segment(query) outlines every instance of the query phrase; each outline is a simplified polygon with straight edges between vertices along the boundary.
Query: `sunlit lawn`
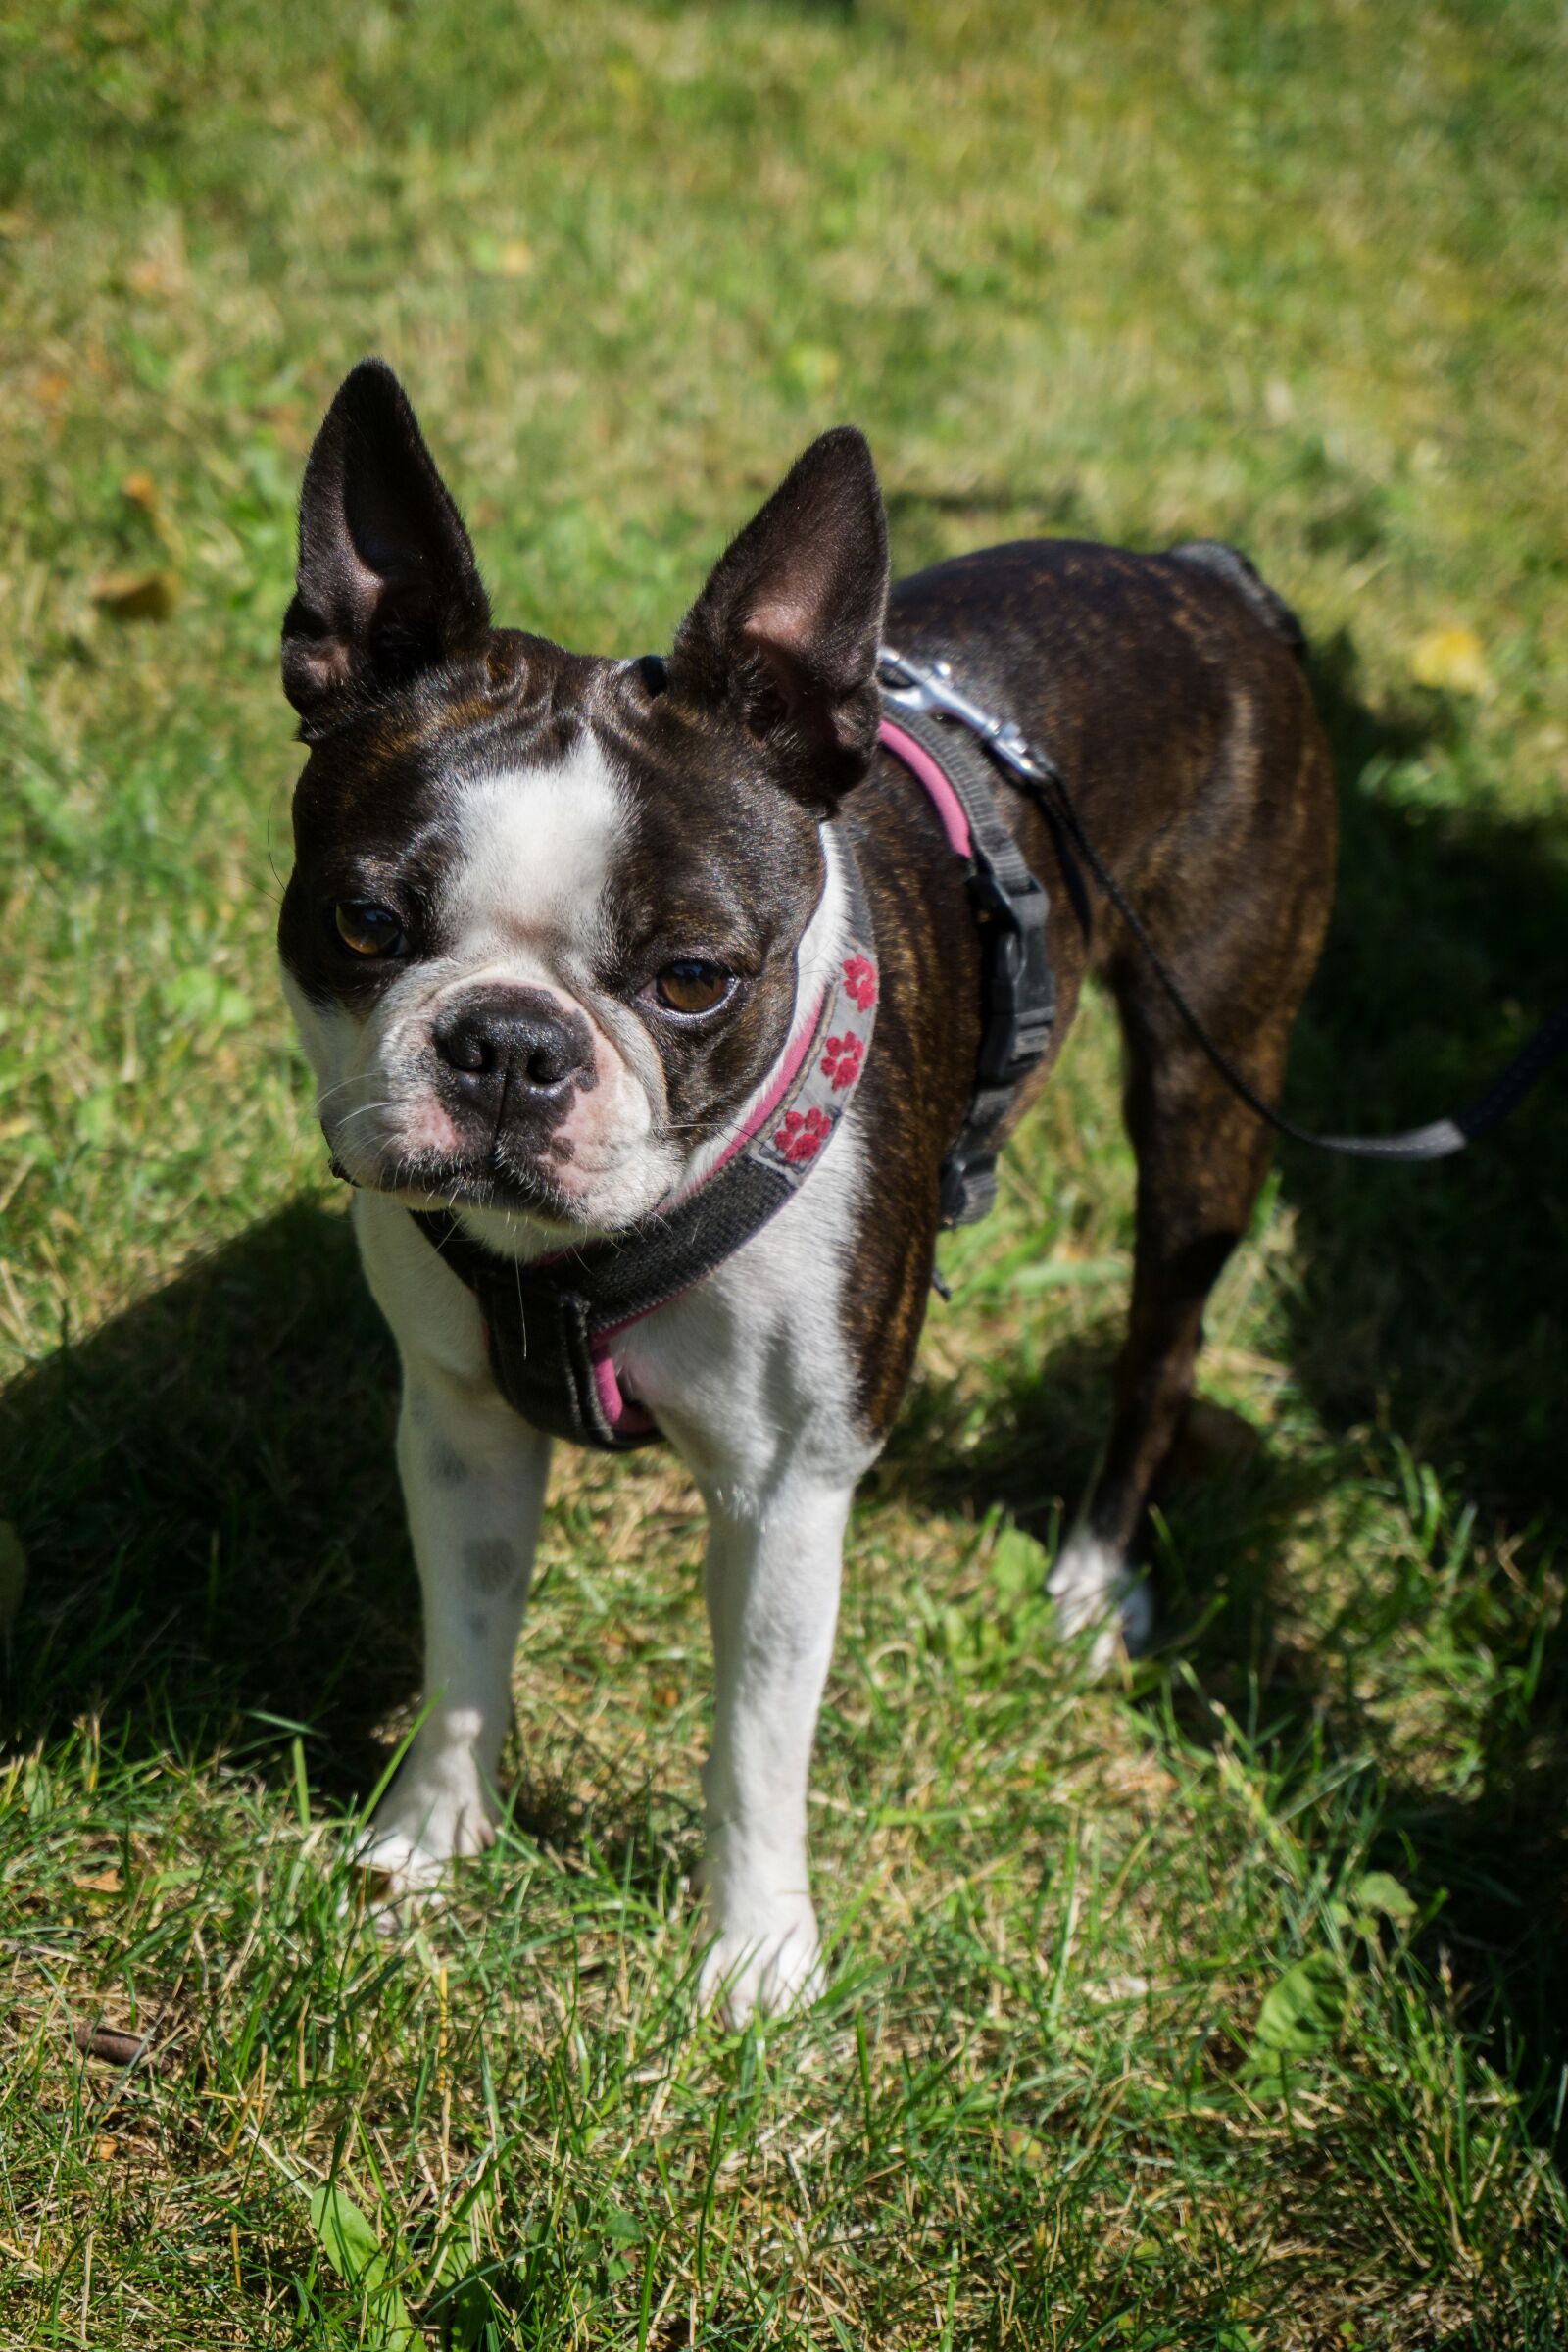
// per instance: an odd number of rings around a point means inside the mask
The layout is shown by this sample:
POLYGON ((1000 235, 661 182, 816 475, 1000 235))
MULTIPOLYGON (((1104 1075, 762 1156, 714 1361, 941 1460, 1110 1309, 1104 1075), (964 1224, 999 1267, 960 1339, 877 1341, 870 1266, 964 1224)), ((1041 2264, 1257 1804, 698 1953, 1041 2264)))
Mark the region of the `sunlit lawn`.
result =
POLYGON ((22 5, 0 22, 0 1344, 6 1358, 0 1803, 0 2340, 20 2347, 1114 2346, 1121 2352, 1555 2346, 1568 2328, 1562 2182, 1568 1772, 1565 1102, 1558 1084, 1469 1164, 1421 1173, 1334 1169, 1290 1152, 1211 1317, 1203 1477, 1173 1485, 1157 1530, 1165 1646, 1134 1680, 1096 1691, 1052 1644, 1038 1582, 1102 1432, 1132 1231, 1110 1023, 1094 1007, 984 1229, 954 1244, 906 1425, 861 1501, 815 1783, 815 1852, 837 1973, 819 2010, 737 2040, 693 2013, 696 1802, 708 1683, 695 1497, 668 1458, 562 1461, 518 1673, 511 1826, 445 1914, 388 1945, 342 1912, 344 1825, 411 1718, 416 1595, 391 1477, 392 1360, 358 1276, 275 989, 270 945, 297 757, 273 670, 300 463, 335 380, 368 348, 400 366, 471 521, 500 616, 606 651, 665 643, 706 564, 815 429, 851 416, 872 437, 903 568, 985 539, 1058 530, 1154 545, 1200 532, 1242 542, 1306 620, 1345 798, 1340 917, 1292 1069, 1292 1106, 1320 1124, 1398 1124, 1462 1100, 1561 990, 1568 918, 1564 30, 1546 4, 688 5, 22 5), (152 2036, 129 2074, 73 2044, 100 2021, 152 2036))

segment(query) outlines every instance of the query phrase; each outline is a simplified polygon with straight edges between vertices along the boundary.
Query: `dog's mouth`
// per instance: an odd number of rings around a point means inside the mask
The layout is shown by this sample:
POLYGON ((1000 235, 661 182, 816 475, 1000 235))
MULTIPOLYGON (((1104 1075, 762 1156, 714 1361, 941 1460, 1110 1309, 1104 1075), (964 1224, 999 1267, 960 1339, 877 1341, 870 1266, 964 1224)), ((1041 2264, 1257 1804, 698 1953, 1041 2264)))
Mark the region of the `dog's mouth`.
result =
POLYGON ((493 1140, 487 1152, 457 1156, 404 1152, 367 1170, 347 1167, 327 1135, 333 1172, 362 1191, 381 1193, 425 1211, 460 1206, 502 1210, 527 1216, 531 1221, 574 1229, 580 1222, 564 1193, 542 1170, 511 1158, 502 1143, 493 1140))
MULTIPOLYGON (((567 1227, 576 1224, 570 1204, 559 1188, 535 1172, 511 1169, 493 1156, 483 1164, 451 1163, 420 1173, 411 1181, 416 1189, 437 1194, 440 1205, 497 1208, 527 1215, 531 1220, 567 1227)), ((408 1189, 409 1178, 398 1189, 408 1189)))

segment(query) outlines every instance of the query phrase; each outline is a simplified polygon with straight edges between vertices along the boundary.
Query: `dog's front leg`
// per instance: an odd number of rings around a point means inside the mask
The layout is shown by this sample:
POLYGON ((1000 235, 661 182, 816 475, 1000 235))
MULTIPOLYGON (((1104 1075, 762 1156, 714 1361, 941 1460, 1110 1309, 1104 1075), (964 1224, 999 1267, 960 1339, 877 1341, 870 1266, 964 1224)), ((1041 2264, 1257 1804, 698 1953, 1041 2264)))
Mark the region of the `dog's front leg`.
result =
POLYGON ((377 1813, 361 1860, 398 1895, 416 1894, 437 1884, 452 1860, 481 1850, 493 1838, 495 1779, 510 1709, 510 1672, 527 1593, 548 1470, 550 1444, 496 1398, 480 1403, 418 1359, 407 1360, 397 1455, 421 1587, 424 1633, 423 1716, 408 1756, 377 1813))
POLYGON ((703 1994, 722 1998, 732 2023, 780 2010, 812 1992, 819 1981, 818 1933, 807 1876, 807 1786, 811 1747, 835 1632, 845 1527, 854 1488, 796 1470, 753 1503, 720 1491, 710 1495, 707 1593, 715 1662, 715 1714, 711 1753, 704 1771, 708 1841, 704 1877, 707 1917, 714 1937, 704 1964, 703 1994))
POLYGON ((438 1883, 453 1860, 481 1850, 493 1838, 496 1773, 509 1717, 511 1668, 527 1593, 549 1468, 550 1443, 506 1405, 489 1377, 480 1319, 468 1294, 392 1204, 362 1198, 355 1217, 368 1273, 399 1343, 405 1379, 396 1451, 423 1599, 424 1664, 421 1720, 405 1762, 377 1812, 359 1860, 384 1879, 392 1896, 418 1895, 438 1883))

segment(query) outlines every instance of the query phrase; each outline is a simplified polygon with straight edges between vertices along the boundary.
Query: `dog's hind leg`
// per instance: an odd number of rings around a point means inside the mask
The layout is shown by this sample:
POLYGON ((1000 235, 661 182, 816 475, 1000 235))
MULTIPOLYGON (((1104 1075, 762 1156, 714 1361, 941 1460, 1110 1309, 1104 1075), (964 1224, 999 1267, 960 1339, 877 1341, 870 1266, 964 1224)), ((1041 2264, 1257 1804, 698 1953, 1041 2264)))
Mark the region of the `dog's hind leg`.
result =
MULTIPOLYGON (((1049 1584, 1064 1636, 1097 1624, 1096 1668, 1108 1665, 1120 1638, 1134 1654, 1147 1643, 1153 1622, 1152 1593, 1133 1559, 1152 1486, 1172 1446, 1190 1401, 1206 1298, 1249 1219, 1269 1159, 1269 1131, 1232 1096, 1189 1041, 1139 1039, 1129 1023, 1128 1122, 1138 1158, 1137 1239, 1129 1327, 1116 1370, 1114 1413, 1105 1454, 1081 1521, 1062 1548, 1049 1584)), ((1250 1056, 1250 1068, 1283 1063, 1283 1037, 1277 1054, 1250 1056)))
MULTIPOLYGON (((1135 1259, 1129 1326, 1116 1370, 1113 1419, 1105 1453, 1081 1521, 1064 1545, 1049 1582, 1064 1635, 1098 1625, 1094 1661, 1102 1670, 1122 1640, 1135 1654, 1153 1628, 1153 1594, 1134 1559, 1152 1487, 1179 1432, 1190 1401, 1207 1297, 1250 1217, 1270 1157, 1273 1133, 1220 1077, 1129 941, 1109 971, 1121 1014, 1126 1057, 1124 1111, 1138 1165, 1135 1259)), ((1200 937, 1201 909, 1227 901, 1197 894, 1185 956, 1179 936, 1171 945, 1198 1010, 1216 1042, 1265 1102, 1280 1099, 1293 1018, 1317 956, 1326 914, 1333 849, 1332 802, 1323 809, 1327 758, 1307 747, 1299 805, 1322 820, 1311 840, 1276 865, 1283 887, 1251 897, 1226 926, 1200 937)))

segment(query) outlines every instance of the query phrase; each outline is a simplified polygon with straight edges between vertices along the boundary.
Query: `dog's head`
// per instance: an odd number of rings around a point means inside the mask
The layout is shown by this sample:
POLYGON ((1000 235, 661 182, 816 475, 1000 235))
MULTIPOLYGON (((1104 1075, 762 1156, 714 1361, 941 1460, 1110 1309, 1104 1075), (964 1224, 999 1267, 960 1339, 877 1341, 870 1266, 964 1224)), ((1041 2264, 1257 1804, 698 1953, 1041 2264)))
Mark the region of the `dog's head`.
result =
POLYGON ((318 1110, 331 1149, 352 1179, 418 1205, 449 1203, 566 1234, 624 1228, 694 1178, 783 1051, 812 960, 833 953, 833 920, 822 828, 871 760, 879 716, 874 669, 887 587, 886 524, 868 449, 848 427, 817 439, 718 563, 664 659, 589 659, 518 631, 495 628, 468 536, 392 371, 368 360, 339 389, 310 457, 302 495, 298 585, 283 626, 282 678, 310 753, 293 808, 296 858, 279 924, 285 982, 318 1084, 318 1110))

